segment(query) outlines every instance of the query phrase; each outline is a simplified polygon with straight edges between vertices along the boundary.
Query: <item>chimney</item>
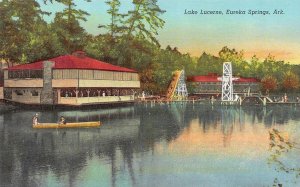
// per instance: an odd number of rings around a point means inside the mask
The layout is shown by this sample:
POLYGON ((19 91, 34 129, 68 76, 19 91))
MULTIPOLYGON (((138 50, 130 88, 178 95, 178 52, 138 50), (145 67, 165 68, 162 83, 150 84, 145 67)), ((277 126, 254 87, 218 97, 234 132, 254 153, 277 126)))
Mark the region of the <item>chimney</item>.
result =
POLYGON ((48 105, 52 105, 54 101, 53 93, 52 82, 52 69, 54 65, 54 62, 48 61, 44 61, 43 64, 43 86, 40 97, 41 103, 41 104, 48 105))
POLYGON ((72 53, 72 55, 80 58, 84 58, 86 55, 84 51, 76 51, 72 53))

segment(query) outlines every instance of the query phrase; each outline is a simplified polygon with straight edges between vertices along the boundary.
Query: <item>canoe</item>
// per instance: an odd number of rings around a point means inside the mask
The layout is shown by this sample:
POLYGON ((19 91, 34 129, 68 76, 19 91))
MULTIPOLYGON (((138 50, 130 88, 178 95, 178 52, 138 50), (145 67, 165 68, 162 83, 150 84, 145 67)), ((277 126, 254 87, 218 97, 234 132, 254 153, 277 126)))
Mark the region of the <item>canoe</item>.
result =
POLYGON ((33 125, 33 128, 40 128, 38 129, 45 128, 81 128, 94 127, 98 127, 100 126, 100 122, 99 121, 96 121, 92 122, 84 122, 68 123, 64 124, 52 123, 38 123, 37 125, 33 125))

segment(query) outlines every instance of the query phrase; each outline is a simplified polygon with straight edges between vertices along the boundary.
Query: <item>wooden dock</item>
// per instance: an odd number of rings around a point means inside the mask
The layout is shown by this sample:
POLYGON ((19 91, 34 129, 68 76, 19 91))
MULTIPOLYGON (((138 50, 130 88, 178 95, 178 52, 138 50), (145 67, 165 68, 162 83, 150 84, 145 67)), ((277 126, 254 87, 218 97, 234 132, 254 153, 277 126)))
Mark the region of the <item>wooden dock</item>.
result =
POLYGON ((227 101, 225 102, 220 100, 214 99, 195 99, 175 100, 170 100, 162 98, 157 98, 153 97, 153 99, 139 100, 138 103, 143 103, 148 104, 146 103, 157 104, 161 104, 178 103, 183 102, 197 104, 195 103, 201 104, 220 105, 244 105, 255 106, 259 105, 263 106, 270 105, 300 105, 300 103, 298 102, 273 102, 269 97, 265 96, 247 96, 245 97, 240 97, 239 100, 235 101, 227 101))

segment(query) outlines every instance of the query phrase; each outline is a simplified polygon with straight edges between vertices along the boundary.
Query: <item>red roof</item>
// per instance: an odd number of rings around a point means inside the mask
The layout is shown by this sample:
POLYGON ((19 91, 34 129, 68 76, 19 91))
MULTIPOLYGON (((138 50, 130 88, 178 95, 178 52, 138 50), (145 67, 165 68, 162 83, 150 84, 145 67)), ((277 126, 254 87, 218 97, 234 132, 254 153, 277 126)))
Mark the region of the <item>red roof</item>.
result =
POLYGON ((212 75, 213 76, 206 75, 204 76, 193 76, 187 77, 187 80, 190 82, 220 82, 220 80, 218 80, 218 76, 212 75))
POLYGON ((254 78, 247 78, 239 77, 239 79, 235 81, 240 82, 260 82, 258 79, 254 78))
MULTIPOLYGON (((137 72, 134 70, 130 69, 118 66, 117 66, 107 63, 88 57, 84 56, 68 55, 63 55, 65 56, 61 56, 54 58, 46 60, 46 61, 50 61, 54 62, 53 70, 54 69, 77 69, 96 70, 117 71, 120 72, 137 72)), ((36 62, 27 64, 19 65, 8 68, 8 70, 36 70, 43 69, 43 62, 45 61, 40 61, 36 62)))
MULTIPOLYGON (((210 75, 198 76, 193 76, 187 77, 187 81, 192 82, 221 82, 222 78, 222 76, 218 76, 215 74, 208 74, 210 75)), ((250 78, 236 77, 232 77, 237 79, 233 79, 233 82, 259 82, 259 80, 255 78, 250 78)))

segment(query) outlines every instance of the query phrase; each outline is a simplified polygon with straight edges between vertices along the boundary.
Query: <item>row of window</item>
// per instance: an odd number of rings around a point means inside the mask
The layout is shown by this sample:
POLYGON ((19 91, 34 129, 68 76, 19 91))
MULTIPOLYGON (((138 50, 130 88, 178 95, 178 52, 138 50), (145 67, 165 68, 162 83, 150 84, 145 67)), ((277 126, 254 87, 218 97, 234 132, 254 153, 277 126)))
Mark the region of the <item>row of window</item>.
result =
MULTIPOLYGON (((234 85, 248 85, 246 86, 251 85, 256 85, 260 83, 256 82, 247 82, 249 83, 245 82, 233 82, 234 85)), ((195 84, 204 85, 222 85, 222 82, 199 82, 195 84)))
POLYGON ((76 91, 78 97, 94 97, 113 96, 123 96, 130 95, 134 94, 132 90, 130 89, 82 89, 75 91, 77 90, 71 89, 62 89, 60 92, 60 96, 63 97, 76 97, 76 91))
MULTIPOLYGON (((221 92, 222 90, 222 88, 220 87, 199 87, 194 90, 197 92, 221 92)), ((248 92, 249 88, 247 87, 235 87, 234 90, 236 92, 248 92)), ((253 92, 253 91, 255 92, 259 90, 259 87, 251 87, 250 91, 253 92)))
POLYGON ((35 90, 14 90, 15 94, 19 96, 22 96, 26 94, 27 96, 28 94, 25 92, 30 92, 29 95, 33 96, 39 96, 39 92, 35 90))
POLYGON ((79 76, 79 79, 102 80, 111 80, 130 81, 137 81, 139 80, 138 75, 137 73, 119 72, 108 71, 90 70, 54 70, 53 73, 53 79, 77 79, 79 76))
MULTIPOLYGON (((60 93, 61 97, 76 97, 76 91, 78 95, 78 97, 90 97, 109 96, 119 96, 132 95, 133 93, 134 92, 130 89, 85 89, 79 90, 77 91, 73 89, 62 89, 60 93)), ((36 90, 17 89, 15 90, 8 89, 4 91, 7 99, 11 98, 12 96, 11 97, 12 92, 19 96, 38 96, 41 94, 36 90)))
POLYGON ((40 94, 37 90, 33 90, 19 89, 4 89, 4 98, 7 99, 11 100, 12 98, 13 93, 18 96, 39 96, 40 94))
POLYGON ((43 78, 43 70, 19 70, 17 71, 8 71, 8 79, 16 79, 33 78, 43 78))
MULTIPOLYGON (((54 70, 53 73, 53 79, 77 79, 78 77, 81 79, 88 79, 93 80, 91 79, 102 80, 110 80, 131 81, 137 81, 139 80, 138 75, 137 73, 119 72, 91 70, 54 70)), ((36 78, 43 78, 43 71, 41 70, 18 70, 14 71, 8 71, 8 74, 6 78, 11 79, 15 79, 36 78)))

